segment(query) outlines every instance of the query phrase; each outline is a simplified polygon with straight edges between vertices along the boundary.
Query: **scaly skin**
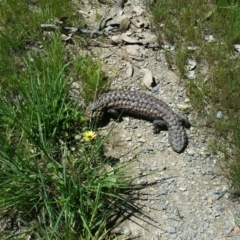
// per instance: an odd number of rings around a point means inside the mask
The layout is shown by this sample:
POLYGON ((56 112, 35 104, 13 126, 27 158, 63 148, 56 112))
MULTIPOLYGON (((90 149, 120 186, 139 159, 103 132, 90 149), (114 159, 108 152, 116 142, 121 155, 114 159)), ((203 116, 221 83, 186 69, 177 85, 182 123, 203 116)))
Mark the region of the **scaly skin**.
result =
POLYGON ((94 120, 101 121, 104 114, 107 113, 114 115, 116 117, 123 113, 134 115, 141 117, 147 118, 153 120, 154 128, 154 133, 158 133, 163 125, 166 125, 169 131, 169 142, 172 146, 173 150, 179 153, 183 151, 187 144, 187 138, 184 126, 188 128, 191 126, 188 120, 177 114, 164 102, 161 100, 142 92, 131 91, 125 90, 114 90, 105 93, 99 96, 99 97, 95 102, 90 104, 87 109, 87 117, 90 121, 94 120))

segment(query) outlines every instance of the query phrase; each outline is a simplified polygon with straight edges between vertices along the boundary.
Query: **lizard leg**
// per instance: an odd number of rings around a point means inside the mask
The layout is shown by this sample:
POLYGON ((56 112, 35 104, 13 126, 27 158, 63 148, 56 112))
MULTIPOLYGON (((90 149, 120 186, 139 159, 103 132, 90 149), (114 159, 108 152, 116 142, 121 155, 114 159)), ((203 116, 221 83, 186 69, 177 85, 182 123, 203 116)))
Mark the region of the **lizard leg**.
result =
POLYGON ((187 117, 183 116, 184 115, 179 114, 179 116, 184 127, 189 128, 191 127, 191 125, 187 117))
POLYGON ((115 109, 108 109, 107 112, 110 116, 111 114, 111 117, 119 121, 123 120, 122 119, 121 116, 121 112, 120 112, 115 109))
POLYGON ((166 125, 165 121, 161 120, 154 120, 153 123, 153 127, 154 125, 153 130, 154 134, 156 134, 160 132, 160 130, 166 127, 166 125))

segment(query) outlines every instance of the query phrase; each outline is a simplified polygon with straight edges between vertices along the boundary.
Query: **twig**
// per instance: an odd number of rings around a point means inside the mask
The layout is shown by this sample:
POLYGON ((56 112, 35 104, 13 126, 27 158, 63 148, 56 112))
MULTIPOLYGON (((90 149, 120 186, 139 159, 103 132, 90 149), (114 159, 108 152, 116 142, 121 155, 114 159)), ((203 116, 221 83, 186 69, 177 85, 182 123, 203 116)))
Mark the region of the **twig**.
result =
MULTIPOLYGON (((67 31, 69 33, 75 33, 90 34, 91 36, 91 37, 95 35, 102 35, 107 36, 111 34, 112 34, 112 33, 104 31, 100 31, 95 29, 93 30, 87 30, 75 27, 64 27, 63 26, 62 31, 67 31)), ((41 24, 41 28, 46 31, 54 31, 58 30, 58 27, 54 24, 41 24)))
POLYGON ((41 24, 41 28, 47 31, 56 31, 57 30, 57 26, 54 24, 41 24))

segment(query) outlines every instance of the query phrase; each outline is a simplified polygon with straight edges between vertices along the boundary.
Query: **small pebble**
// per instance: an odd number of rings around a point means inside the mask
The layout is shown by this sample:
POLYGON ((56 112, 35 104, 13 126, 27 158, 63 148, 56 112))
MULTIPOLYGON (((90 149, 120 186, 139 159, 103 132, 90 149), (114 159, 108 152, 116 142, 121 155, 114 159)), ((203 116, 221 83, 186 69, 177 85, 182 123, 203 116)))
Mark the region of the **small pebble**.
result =
POLYGON ((148 181, 144 178, 142 178, 138 180, 137 183, 137 184, 142 185, 148 184, 147 183, 148 181))
POLYGON ((187 150, 188 155, 193 156, 195 153, 195 151, 191 148, 187 150))
POLYGON ((154 150, 151 148, 146 148, 147 153, 148 152, 152 152, 154 150))
POLYGON ((223 116, 222 111, 218 111, 216 115, 217 120, 218 119, 221 119, 223 116))
POLYGON ((145 143, 146 141, 146 139, 144 138, 140 138, 138 141, 141 143, 145 143))
POLYGON ((168 220, 170 218, 166 215, 162 215, 162 219, 164 220, 168 220))
POLYGON ((237 226, 235 226, 233 231, 235 234, 239 234, 240 232, 240 228, 237 226))
POLYGON ((180 187, 179 190, 184 191, 188 190, 187 189, 187 186, 183 186, 185 187, 180 187))
POLYGON ((121 234, 123 230, 122 229, 121 227, 117 227, 113 229, 112 232, 113 233, 117 234, 121 234))
POLYGON ((208 167, 207 170, 208 175, 209 174, 213 174, 213 168, 212 167, 208 167))
POLYGON ((160 191, 160 194, 163 195, 167 195, 167 190, 164 186, 160 191))
POLYGON ((176 228, 174 226, 170 226, 169 229, 169 233, 172 234, 176 233, 176 228))
POLYGON ((159 92, 159 90, 157 86, 156 86, 152 88, 152 92, 155 94, 158 94, 159 92))
POLYGON ((161 206, 162 210, 166 210, 167 209, 167 205, 164 203, 162 203, 161 206))
POLYGON ((124 225, 122 232, 123 234, 128 236, 129 234, 130 236, 131 232, 129 228, 125 226, 124 225))
POLYGON ((126 136, 125 141, 132 141, 132 138, 131 137, 127 137, 126 136))
POLYGON ((208 198, 207 202, 210 204, 214 203, 213 202, 213 200, 210 196, 210 198, 208 198))
POLYGON ((81 136, 80 135, 76 135, 75 138, 75 140, 80 140, 81 138, 81 136))
POLYGON ((177 104, 177 107, 182 111, 186 111, 190 110, 191 107, 187 104, 181 103, 183 104, 177 104))
POLYGON ((174 214, 175 216, 179 216, 179 212, 178 209, 174 209, 174 214))

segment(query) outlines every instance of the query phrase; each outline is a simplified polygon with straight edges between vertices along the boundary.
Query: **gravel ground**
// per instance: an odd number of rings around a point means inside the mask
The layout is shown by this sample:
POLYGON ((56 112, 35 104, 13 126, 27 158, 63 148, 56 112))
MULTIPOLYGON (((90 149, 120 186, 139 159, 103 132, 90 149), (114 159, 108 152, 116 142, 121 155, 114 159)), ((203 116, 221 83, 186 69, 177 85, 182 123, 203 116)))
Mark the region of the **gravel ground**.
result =
MULTIPOLYGON (((142 185, 153 183, 139 192, 139 198, 136 203, 143 208, 145 215, 136 213, 114 230, 118 233, 124 234, 124 239, 155 240, 176 239, 180 240, 187 239, 207 240, 212 239, 228 239, 235 240, 240 239, 240 230, 236 219, 240 219, 240 198, 232 198, 228 190, 228 182, 220 173, 218 166, 219 157, 208 152, 208 142, 213 138, 212 129, 204 127, 204 119, 195 114, 185 92, 185 83, 179 79, 175 72, 169 70, 164 56, 164 48, 168 48, 167 45, 155 48, 158 44, 155 40, 154 35, 151 31, 148 18, 149 14, 141 0, 129 0, 125 5, 123 11, 131 20, 130 29, 125 32, 124 41, 119 41, 120 34, 118 33, 109 36, 103 36, 100 40, 94 37, 88 41, 93 43, 86 51, 101 57, 106 74, 113 77, 110 89, 127 89, 145 92, 163 100, 177 112, 187 114, 192 126, 187 132, 189 142, 186 150, 181 155, 174 152, 168 142, 168 131, 163 131, 154 136, 151 123, 147 121, 130 117, 124 117, 123 121, 118 123, 112 121, 107 125, 99 129, 99 134, 105 136, 114 127, 104 147, 107 155, 119 158, 122 163, 135 158, 131 170, 132 176, 140 176, 136 183, 142 185)), ((96 29, 96 10, 93 5, 89 6, 89 1, 81 1, 81 11, 86 18, 88 28, 96 29)), ((111 13, 105 5, 98 5, 99 9, 97 11, 100 16, 105 12, 105 16, 111 13)), ((124 19, 124 24, 120 27, 127 24, 129 20, 124 19)), ((73 49, 72 45, 68 50, 73 49)))
MULTIPOLYGON (((143 120, 126 117, 119 123, 112 122, 99 130, 100 134, 105 135, 115 125, 105 146, 106 155, 117 157, 123 162, 128 161, 133 158, 138 157, 132 168, 132 174, 141 176, 137 183, 142 185, 155 182, 153 185, 141 190, 138 202, 147 215, 138 214, 123 222, 116 232, 124 233, 127 239, 153 240, 158 239, 202 239, 240 239, 240 229, 236 222, 236 216, 240 217, 240 211, 239 207, 240 199, 233 199, 228 191, 227 180, 219 174, 218 165, 219 161, 218 156, 210 154, 207 143, 213 138, 212 130, 204 127, 204 119, 195 115, 190 102, 185 93, 184 85, 174 72, 168 70, 164 55, 164 51, 143 45, 137 44, 137 53, 131 53, 130 49, 134 49, 136 45, 118 44, 117 46, 111 45, 107 47, 90 49, 95 54, 101 54, 101 58, 104 64, 105 71, 110 75, 115 75, 110 88, 115 89, 121 88, 147 92, 152 95, 163 100, 177 112, 187 113, 192 126, 187 132, 189 143, 187 149, 181 154, 174 153, 168 142, 168 131, 163 131, 157 135, 153 135, 151 123, 143 120), (144 80, 146 71, 142 69, 148 69, 155 80, 150 84, 144 80), (147 174, 157 169, 159 172, 149 175, 147 174)), ((132 0, 125 4, 124 11, 132 20, 137 19, 148 21, 148 14, 141 0, 132 0), (139 17, 133 10, 135 5, 145 11, 139 17)), ((132 29, 128 30, 129 36, 141 39, 142 32, 152 34, 151 29, 146 28, 131 35, 132 29)))

